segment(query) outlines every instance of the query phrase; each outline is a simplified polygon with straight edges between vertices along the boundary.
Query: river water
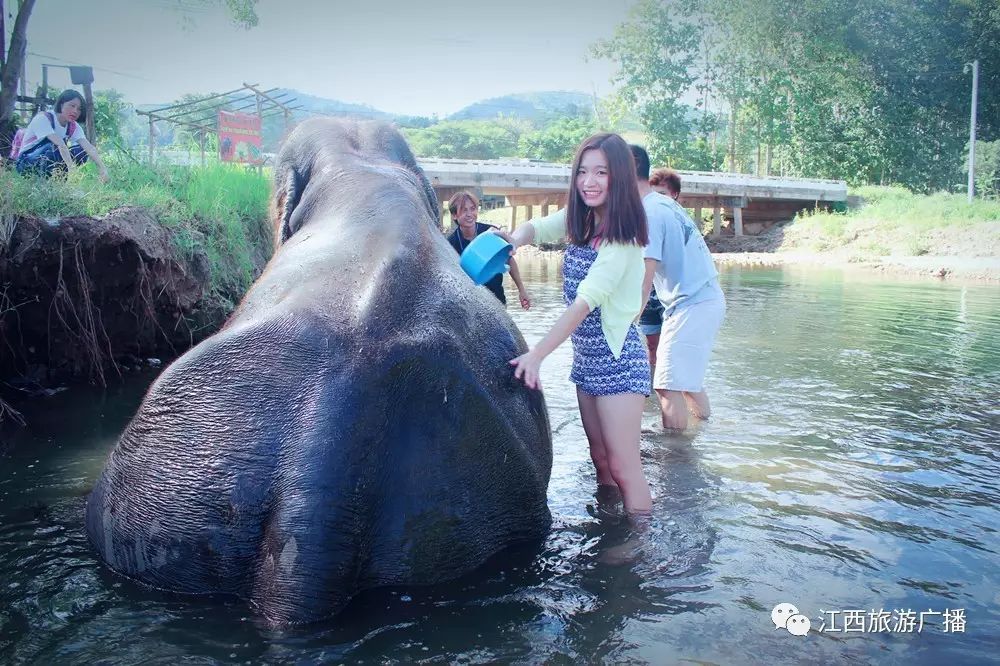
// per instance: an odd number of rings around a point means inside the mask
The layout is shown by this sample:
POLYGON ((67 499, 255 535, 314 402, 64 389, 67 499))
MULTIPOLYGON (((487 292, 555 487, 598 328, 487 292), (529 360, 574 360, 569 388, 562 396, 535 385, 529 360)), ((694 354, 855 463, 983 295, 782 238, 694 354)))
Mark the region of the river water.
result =
MULTIPOLYGON (((554 466, 549 492, 554 528, 541 548, 506 555, 465 579, 433 588, 388 589, 364 593, 335 622, 287 631, 269 630, 237 600, 177 598, 142 589, 109 573, 93 558, 82 529, 85 496, 152 376, 140 373, 106 392, 77 388, 29 406, 30 425, 0 452, 0 663, 401 663, 596 663, 600 662, 805 663, 840 661, 918 664, 998 662, 1000 624, 1000 288, 886 280, 837 272, 730 269, 721 276, 729 307, 707 380, 714 417, 680 435, 661 432, 652 400, 647 404, 642 449, 645 468, 654 490, 654 521, 638 559, 621 563, 613 555, 630 533, 614 516, 593 511, 595 480, 568 375, 572 352, 567 342, 541 368, 554 437, 554 466), (792 603, 811 623, 803 637, 774 626, 770 610, 780 603, 792 603)), ((530 343, 538 340, 562 311, 558 261, 524 258, 521 266, 537 304, 531 311, 509 310, 530 343)))

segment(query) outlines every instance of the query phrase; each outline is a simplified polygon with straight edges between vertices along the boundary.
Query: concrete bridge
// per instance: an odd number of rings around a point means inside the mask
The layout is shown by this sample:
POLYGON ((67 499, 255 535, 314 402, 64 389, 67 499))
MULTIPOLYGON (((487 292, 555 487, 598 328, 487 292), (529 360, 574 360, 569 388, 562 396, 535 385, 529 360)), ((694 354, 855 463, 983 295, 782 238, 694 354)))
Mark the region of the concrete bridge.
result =
MULTIPOLYGON (((847 187, 845 181, 774 177, 763 177, 728 173, 680 171, 682 190, 679 200, 683 206, 694 210, 694 218, 701 221, 704 209, 713 210, 713 233, 721 235, 723 219, 731 220, 734 235, 758 233, 774 223, 792 219, 798 211, 846 201, 847 187)), ((442 218, 447 221, 446 201, 456 192, 467 189, 481 195, 503 195, 511 207, 510 229, 516 228, 518 207, 525 207, 525 220, 533 218, 532 206, 541 206, 542 214, 548 214, 550 207, 560 208, 565 205, 565 197, 569 187, 570 165, 523 160, 471 160, 423 158, 417 161, 433 185, 444 208, 442 218)))

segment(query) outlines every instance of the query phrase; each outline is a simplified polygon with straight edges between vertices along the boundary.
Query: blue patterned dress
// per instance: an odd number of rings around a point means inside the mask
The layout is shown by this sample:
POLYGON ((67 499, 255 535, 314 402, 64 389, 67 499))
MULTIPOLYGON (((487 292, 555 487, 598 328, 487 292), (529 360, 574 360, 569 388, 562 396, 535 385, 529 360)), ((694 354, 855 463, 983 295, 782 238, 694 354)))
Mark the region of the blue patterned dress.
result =
MULTIPOLYGON (((631 325, 620 357, 615 359, 602 331, 600 308, 593 309, 572 334, 573 360, 570 380, 586 393, 596 396, 630 393, 649 395, 651 383, 648 356, 635 324, 631 325)), ((564 296, 567 307, 575 301, 579 284, 586 276, 598 253, 592 247, 569 244, 565 252, 563 265, 564 281, 564 296)))

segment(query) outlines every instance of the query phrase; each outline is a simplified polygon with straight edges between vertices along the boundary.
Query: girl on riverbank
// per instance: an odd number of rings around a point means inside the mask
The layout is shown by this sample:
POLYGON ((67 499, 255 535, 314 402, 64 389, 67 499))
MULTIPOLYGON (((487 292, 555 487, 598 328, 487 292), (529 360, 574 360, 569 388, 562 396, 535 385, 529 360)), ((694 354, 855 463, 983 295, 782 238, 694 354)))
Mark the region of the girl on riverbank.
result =
POLYGON ((570 379, 576 384, 578 403, 599 485, 619 487, 627 513, 643 515, 651 510, 651 493, 641 466, 639 444, 642 410, 650 385, 650 366, 634 320, 642 308, 643 248, 647 241, 646 218, 637 188, 633 158, 626 142, 617 134, 601 133, 588 138, 576 152, 565 214, 559 213, 525 224, 512 234, 501 233, 515 248, 527 244, 569 240, 563 263, 566 310, 536 347, 511 361, 517 376, 530 388, 539 388, 539 370, 542 360, 568 337, 572 337, 574 355, 570 379))
POLYGON ((44 111, 36 114, 24 131, 15 166, 18 173, 35 173, 50 177, 58 171, 66 170, 70 172, 90 159, 97 165, 100 179, 106 183, 108 179, 107 170, 96 149, 87 139, 82 128, 87 118, 87 109, 83 96, 75 90, 65 90, 59 96, 52 111, 44 111))

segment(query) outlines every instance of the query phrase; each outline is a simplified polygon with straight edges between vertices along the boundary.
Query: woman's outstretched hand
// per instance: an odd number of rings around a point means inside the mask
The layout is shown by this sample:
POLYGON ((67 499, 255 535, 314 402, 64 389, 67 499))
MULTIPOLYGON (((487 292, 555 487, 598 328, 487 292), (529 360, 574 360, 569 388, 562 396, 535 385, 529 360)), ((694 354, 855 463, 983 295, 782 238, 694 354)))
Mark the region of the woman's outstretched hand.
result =
POLYGON ((501 229, 494 229, 490 231, 499 236, 509 243, 511 244, 512 248, 509 255, 513 256, 516 251, 518 246, 512 235, 508 232, 501 229))
POLYGON ((513 359, 509 363, 515 367, 514 375, 516 379, 522 379, 527 387, 531 389, 541 389, 541 385, 539 376, 540 366, 542 359, 532 350, 524 354, 513 359))

